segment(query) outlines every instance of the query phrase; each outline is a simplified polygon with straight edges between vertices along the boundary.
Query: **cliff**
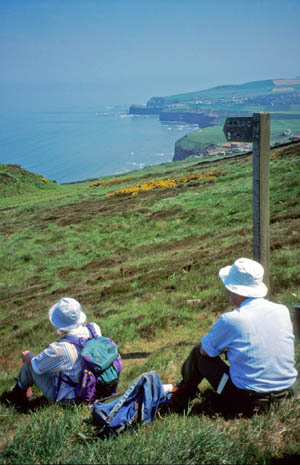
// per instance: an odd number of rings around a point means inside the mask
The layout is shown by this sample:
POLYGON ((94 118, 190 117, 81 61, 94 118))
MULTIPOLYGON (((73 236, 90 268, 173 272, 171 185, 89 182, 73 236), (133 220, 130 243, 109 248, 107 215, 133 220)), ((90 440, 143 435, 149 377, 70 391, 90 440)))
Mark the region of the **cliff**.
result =
POLYGON ((204 128, 213 125, 215 122, 217 117, 204 112, 194 112, 188 111, 184 112, 174 111, 161 111, 160 116, 160 121, 183 121, 192 124, 196 124, 200 127, 204 128))
POLYGON ((168 108, 149 105, 131 105, 129 109, 129 114, 142 115, 159 115, 159 119, 162 121, 183 121, 192 124, 196 124, 200 127, 207 127, 217 123, 216 122, 219 115, 215 114, 211 114, 207 112, 203 111, 199 112, 194 111, 179 111, 169 110, 168 108))
POLYGON ((192 150, 187 149, 183 149, 180 144, 180 140, 176 141, 174 151, 174 155, 172 161, 181 161, 194 154, 192 150))
POLYGON ((181 161, 192 155, 201 155, 207 150, 215 148, 216 146, 215 144, 207 143, 203 143, 195 142, 191 141, 187 134, 185 136, 176 141, 174 151, 174 155, 172 161, 181 161))
POLYGON ((162 110, 161 108, 142 105, 131 105, 129 109, 129 114, 145 115, 154 114, 160 114, 162 110))

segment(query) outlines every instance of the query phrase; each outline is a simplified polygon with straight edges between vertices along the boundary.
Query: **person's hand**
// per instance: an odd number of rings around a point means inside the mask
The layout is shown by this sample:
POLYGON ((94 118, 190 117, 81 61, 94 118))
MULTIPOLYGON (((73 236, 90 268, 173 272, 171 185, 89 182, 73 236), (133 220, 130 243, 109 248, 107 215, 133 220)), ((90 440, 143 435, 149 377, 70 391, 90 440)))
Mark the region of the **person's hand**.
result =
POLYGON ((35 355, 31 352, 27 350, 26 350, 22 352, 22 359, 23 363, 26 363, 31 364, 31 361, 34 356, 35 355))

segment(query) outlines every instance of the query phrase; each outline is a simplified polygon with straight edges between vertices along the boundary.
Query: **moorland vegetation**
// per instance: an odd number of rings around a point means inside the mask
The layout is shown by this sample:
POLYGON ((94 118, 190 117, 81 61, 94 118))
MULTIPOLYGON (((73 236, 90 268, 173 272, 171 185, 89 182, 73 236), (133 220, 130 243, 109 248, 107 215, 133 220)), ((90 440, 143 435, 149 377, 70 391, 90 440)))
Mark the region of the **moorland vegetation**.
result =
MULTIPOLYGON (((49 331, 48 308, 62 296, 71 296, 80 301, 90 321, 99 322, 104 335, 109 335, 118 343, 124 364, 119 387, 122 391, 142 372, 156 370, 164 383, 177 383, 181 364, 195 343, 199 341, 220 314, 229 309, 226 293, 217 276, 218 269, 243 256, 252 257, 252 158, 248 155, 203 163, 195 159, 155 166, 117 176, 77 183, 61 185, 26 171, 15 165, 0 165, 1 355, 1 392, 11 388, 20 367, 22 350, 29 349, 37 353, 55 338, 55 332, 49 331)), ((172 413, 159 416, 151 426, 142 425, 114 439, 101 440, 97 436, 97 429, 85 421, 91 418, 91 412, 87 405, 65 408, 56 405, 43 405, 26 414, 1 405, 0 461, 4 464, 26 463, 211 464, 266 464, 295 463, 300 454, 300 400, 299 396, 263 414, 246 417, 232 418, 218 407, 217 398, 206 383, 201 385, 201 397, 192 403, 186 416, 172 413)), ((300 303, 299 277, 300 219, 300 142, 289 146, 272 148, 270 164, 271 245, 270 282, 269 297, 290 307, 300 303)), ((299 332, 296 347, 299 366, 299 332)))

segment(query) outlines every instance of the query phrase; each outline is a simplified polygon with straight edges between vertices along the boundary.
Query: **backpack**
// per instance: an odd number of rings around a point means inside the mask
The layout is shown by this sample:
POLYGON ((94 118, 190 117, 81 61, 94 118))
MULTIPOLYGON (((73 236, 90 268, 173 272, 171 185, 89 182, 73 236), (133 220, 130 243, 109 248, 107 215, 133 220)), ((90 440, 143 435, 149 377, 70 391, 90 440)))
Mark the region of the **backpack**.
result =
POLYGON ((88 324, 87 327, 93 337, 87 339, 70 336, 65 336, 63 339, 81 347, 80 355, 85 363, 78 382, 74 382, 70 377, 60 372, 57 394, 59 392, 61 381, 65 382, 73 387, 75 392, 75 398, 82 401, 91 402, 95 399, 98 399, 109 396, 117 391, 119 378, 122 368, 122 361, 118 351, 118 347, 112 339, 104 336, 98 336, 93 326, 88 324))
POLYGON ((158 409, 168 405, 168 400, 166 395, 160 378, 155 371, 144 373, 137 377, 123 394, 118 398, 105 403, 100 400, 95 401, 93 405, 92 416, 92 423, 100 427, 99 436, 105 438, 111 433, 118 434, 126 429, 133 428, 136 424, 145 422, 149 424, 155 419, 158 409))

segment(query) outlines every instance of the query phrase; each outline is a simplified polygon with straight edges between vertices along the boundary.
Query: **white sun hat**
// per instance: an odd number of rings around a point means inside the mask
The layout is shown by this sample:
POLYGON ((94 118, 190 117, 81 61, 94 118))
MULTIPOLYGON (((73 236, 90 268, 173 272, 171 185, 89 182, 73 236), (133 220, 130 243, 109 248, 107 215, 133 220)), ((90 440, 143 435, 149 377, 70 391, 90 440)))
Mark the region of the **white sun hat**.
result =
POLYGON ((60 299, 57 303, 52 306, 49 311, 49 319, 52 324, 55 328, 68 331, 82 325, 86 322, 86 316, 81 307, 80 303, 76 299, 65 297, 60 299))
POLYGON ((268 290, 263 281, 264 270, 261 264, 253 260, 246 258, 238 258, 232 266, 227 266, 219 270, 219 276, 228 290, 241 296, 259 298, 266 296, 268 290))

